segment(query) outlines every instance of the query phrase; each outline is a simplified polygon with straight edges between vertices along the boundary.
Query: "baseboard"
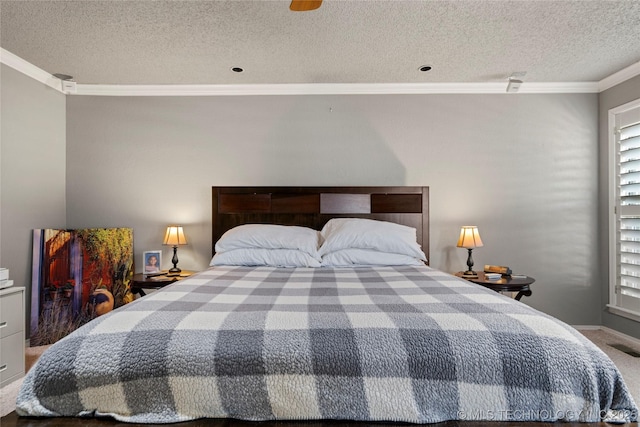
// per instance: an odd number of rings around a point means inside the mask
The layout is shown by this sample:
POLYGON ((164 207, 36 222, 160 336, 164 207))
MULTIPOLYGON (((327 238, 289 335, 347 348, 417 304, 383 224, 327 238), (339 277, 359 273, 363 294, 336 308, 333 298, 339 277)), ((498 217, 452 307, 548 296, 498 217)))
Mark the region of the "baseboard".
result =
POLYGON ((580 330, 590 331, 597 330, 602 330, 602 331, 618 337, 625 340, 632 342, 636 345, 640 346, 640 339, 636 338, 615 330, 605 326, 597 325, 572 325, 575 329, 580 330))
POLYGON ((640 339, 633 337, 623 333, 607 327, 603 326, 601 329, 606 332, 610 333, 617 336, 621 338, 632 342, 635 344, 640 346, 640 339))
POLYGON ((570 325, 574 328, 578 330, 599 330, 603 329, 603 326, 593 325, 570 325))

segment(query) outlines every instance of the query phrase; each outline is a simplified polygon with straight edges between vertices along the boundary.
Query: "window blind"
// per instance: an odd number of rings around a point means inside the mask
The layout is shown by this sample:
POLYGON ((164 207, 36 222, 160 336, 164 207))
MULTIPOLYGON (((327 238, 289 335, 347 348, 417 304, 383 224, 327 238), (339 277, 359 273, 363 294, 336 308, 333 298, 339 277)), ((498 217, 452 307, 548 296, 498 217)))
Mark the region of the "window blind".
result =
POLYGON ((616 297, 615 306, 640 314, 640 122, 621 126, 618 131, 617 178, 618 182, 617 191, 617 202, 616 210, 618 214, 617 229, 617 272, 616 297))

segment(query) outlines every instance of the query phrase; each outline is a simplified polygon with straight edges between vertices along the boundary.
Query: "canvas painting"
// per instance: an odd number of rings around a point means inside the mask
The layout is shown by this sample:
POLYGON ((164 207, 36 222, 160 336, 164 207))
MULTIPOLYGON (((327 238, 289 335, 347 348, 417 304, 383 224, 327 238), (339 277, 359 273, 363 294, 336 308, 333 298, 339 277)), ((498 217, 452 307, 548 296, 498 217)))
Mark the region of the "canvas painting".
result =
POLYGON ((130 284, 134 269, 133 242, 133 230, 129 228, 95 228, 73 230, 37 229, 33 231, 32 292, 30 327, 30 346, 37 346, 51 344, 93 319, 133 300, 130 284))

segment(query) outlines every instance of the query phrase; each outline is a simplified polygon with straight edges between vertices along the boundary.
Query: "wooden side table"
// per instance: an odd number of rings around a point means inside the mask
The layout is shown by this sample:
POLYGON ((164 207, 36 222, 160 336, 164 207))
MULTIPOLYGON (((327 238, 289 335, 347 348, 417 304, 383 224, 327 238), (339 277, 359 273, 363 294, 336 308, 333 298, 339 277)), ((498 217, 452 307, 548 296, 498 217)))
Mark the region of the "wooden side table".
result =
POLYGON ((144 273, 139 273, 134 275, 131 281, 131 292, 134 294, 139 294, 141 297, 146 295, 143 288, 152 289, 158 289, 190 276, 195 273, 192 271, 183 270, 178 274, 174 275, 170 275, 168 271, 164 271, 165 274, 149 277, 144 273))
POLYGON ((454 274, 469 281, 483 286, 498 292, 517 292, 515 299, 519 301, 524 296, 531 296, 532 294, 530 287, 536 280, 532 277, 527 276, 525 277, 519 277, 503 276, 497 280, 488 280, 483 272, 478 272, 478 278, 466 278, 462 276, 463 272, 459 272, 454 274))

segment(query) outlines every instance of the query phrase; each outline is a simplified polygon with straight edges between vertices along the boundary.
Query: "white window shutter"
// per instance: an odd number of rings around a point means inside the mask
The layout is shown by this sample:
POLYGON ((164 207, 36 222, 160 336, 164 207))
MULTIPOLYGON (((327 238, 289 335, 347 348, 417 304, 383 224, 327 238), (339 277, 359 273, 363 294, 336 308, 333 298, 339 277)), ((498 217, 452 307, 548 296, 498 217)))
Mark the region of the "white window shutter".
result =
MULTIPOLYGON (((615 301, 610 302, 616 307, 640 316, 640 122, 635 123, 621 123, 616 133, 617 148, 616 153, 616 203, 615 210, 617 214, 615 255, 616 265, 615 301)), ((622 121, 631 115, 622 116, 622 121)), ((637 107, 639 116, 640 114, 640 107, 637 107)))

